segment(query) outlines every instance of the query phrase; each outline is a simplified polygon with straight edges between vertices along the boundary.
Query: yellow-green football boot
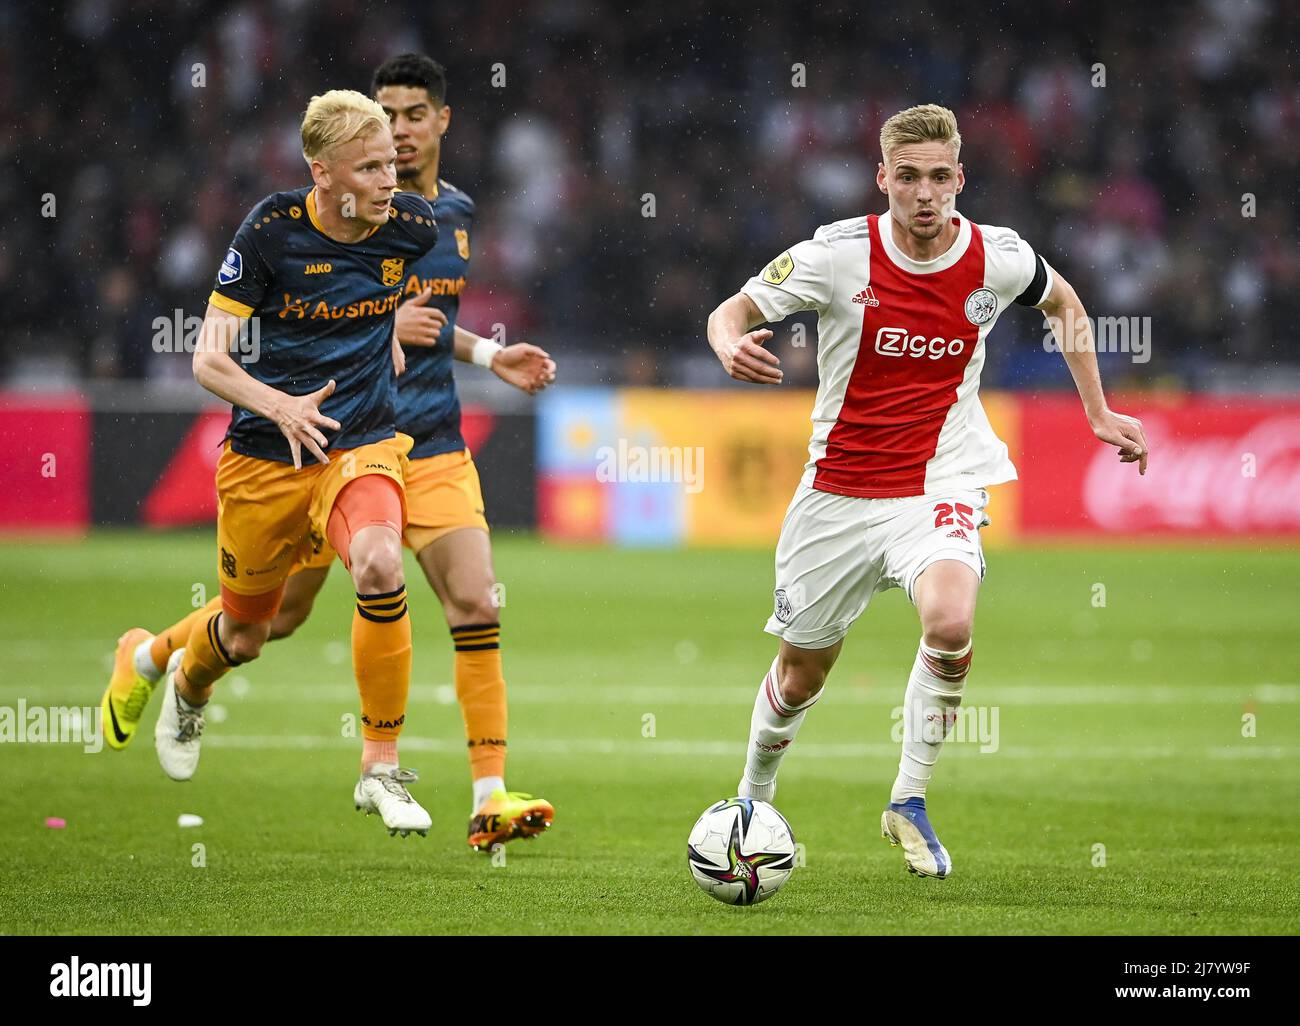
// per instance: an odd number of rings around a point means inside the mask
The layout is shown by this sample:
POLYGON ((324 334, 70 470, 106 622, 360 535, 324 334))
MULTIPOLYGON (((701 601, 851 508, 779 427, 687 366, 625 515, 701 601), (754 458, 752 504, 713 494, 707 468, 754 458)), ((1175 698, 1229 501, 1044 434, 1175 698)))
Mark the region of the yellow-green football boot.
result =
POLYGON ((478 851, 488 851, 496 844, 519 838, 532 838, 543 832, 551 826, 555 813, 553 806, 546 800, 517 792, 509 792, 497 787, 470 819, 468 833, 468 845, 478 851))
POLYGON ((115 655, 113 671, 101 703, 103 733, 109 748, 122 751, 130 742, 157 683, 148 680, 137 671, 134 662, 134 652, 141 642, 152 640, 153 636, 149 631, 137 627, 129 630, 119 638, 115 655))

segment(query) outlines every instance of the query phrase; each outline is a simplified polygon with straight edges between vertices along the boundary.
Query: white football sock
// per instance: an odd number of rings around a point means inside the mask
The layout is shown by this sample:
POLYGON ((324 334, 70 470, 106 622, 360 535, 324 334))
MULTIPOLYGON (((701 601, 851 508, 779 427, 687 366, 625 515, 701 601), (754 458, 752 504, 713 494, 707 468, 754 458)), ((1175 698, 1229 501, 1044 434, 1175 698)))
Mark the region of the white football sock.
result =
POLYGON ((478 778, 473 781, 473 791, 472 796, 473 806, 471 810, 471 815, 475 813, 491 795, 497 789, 505 790, 504 778, 497 776, 486 776, 478 778))
POLYGON ((795 737, 807 711, 820 697, 820 691, 801 706, 790 706, 781 696, 778 685, 777 664, 775 659, 758 690, 752 717, 746 765, 738 790, 739 796, 771 801, 776 791, 775 777, 781 760, 795 737))
POLYGON ((944 740, 955 721, 972 655, 971 641, 959 652, 948 652, 928 647, 922 641, 909 678, 903 705, 904 735, 899 770, 891 792, 891 802, 896 804, 912 797, 924 797, 944 740))
POLYGON ((151 650, 152 639, 147 639, 136 646, 133 656, 133 662, 137 673, 151 683, 156 683, 163 673, 157 669, 152 659, 151 650))

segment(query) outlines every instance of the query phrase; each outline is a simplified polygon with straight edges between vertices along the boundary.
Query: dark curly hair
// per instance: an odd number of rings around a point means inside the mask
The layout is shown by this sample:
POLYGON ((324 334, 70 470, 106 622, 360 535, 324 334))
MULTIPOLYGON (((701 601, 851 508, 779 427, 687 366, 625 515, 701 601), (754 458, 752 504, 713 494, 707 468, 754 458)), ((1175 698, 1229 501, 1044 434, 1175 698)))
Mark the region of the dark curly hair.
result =
POLYGON ((446 95, 446 78, 443 66, 426 55, 409 53, 393 57, 384 62, 373 74, 370 94, 376 94, 380 88, 391 85, 424 88, 435 105, 443 105, 446 95))

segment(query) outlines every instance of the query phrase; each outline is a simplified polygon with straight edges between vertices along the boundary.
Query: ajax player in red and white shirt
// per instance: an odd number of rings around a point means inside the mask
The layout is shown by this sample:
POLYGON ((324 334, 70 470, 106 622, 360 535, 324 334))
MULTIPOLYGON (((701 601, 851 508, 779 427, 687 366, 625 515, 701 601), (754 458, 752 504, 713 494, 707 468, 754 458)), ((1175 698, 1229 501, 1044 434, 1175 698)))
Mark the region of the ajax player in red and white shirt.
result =
POLYGON ((772 800, 778 767, 841 650, 845 635, 876 592, 901 586, 917 609, 923 633, 904 697, 904 736, 899 771, 881 821, 883 835, 902 848, 909 871, 943 879, 952 863, 929 821, 924 796, 944 739, 955 720, 971 658, 975 604, 985 566, 978 532, 986 523, 987 486, 1016 479, 1006 446, 994 433, 977 395, 987 336, 1002 311, 1015 301, 1047 313, 1095 435, 1145 472, 1148 448, 1138 420, 1110 411, 1105 402, 1085 311, 1071 286, 1010 229, 973 224, 954 209, 964 183, 956 118, 946 107, 924 105, 896 114, 883 125, 877 185, 889 200, 889 211, 830 224, 781 255, 711 314, 707 337, 729 376, 757 384, 780 384, 779 359, 762 347, 773 332, 755 327, 807 309, 818 312, 818 388, 807 469, 787 512, 777 547, 775 609, 765 629, 781 639, 779 652, 758 690, 740 796, 772 800), (1066 340, 1062 324, 1082 326, 1066 340))

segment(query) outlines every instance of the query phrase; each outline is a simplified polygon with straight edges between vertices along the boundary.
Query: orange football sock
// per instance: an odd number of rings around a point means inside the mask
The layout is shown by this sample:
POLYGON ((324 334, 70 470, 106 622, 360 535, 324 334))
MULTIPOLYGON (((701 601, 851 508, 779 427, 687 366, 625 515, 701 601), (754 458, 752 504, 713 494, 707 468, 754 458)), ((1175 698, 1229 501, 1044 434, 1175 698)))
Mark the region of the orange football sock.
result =
POLYGON ((404 723, 412 664, 412 633, 404 586, 390 592, 370 595, 358 594, 352 629, 353 666, 359 692, 363 727, 363 771, 373 762, 396 763, 396 742, 404 723), (386 743, 392 748, 377 746, 386 743))
POLYGON ((227 615, 236 623, 252 624, 267 622, 274 618, 283 597, 284 584, 270 591, 253 595, 245 595, 231 591, 223 583, 221 587, 220 610, 193 619, 180 668, 187 687, 179 689, 182 697, 195 706, 208 701, 215 681, 241 662, 231 657, 220 637, 220 626, 227 615))
MULTIPOLYGON (((363 730, 362 772, 368 771, 374 763, 397 764, 397 740, 405 720, 412 663, 412 632, 404 584, 391 591, 373 594, 358 593, 352 628, 353 668, 359 692, 363 730)), ((405 521, 401 489, 395 481, 379 475, 368 475, 355 479, 339 492, 327 523, 327 538, 349 567, 352 535, 366 526, 383 526, 393 529, 400 537, 405 521)))
POLYGON ((150 645, 150 656, 155 667, 159 673, 163 672, 172 653, 177 649, 185 646, 195 622, 220 610, 221 606, 221 597, 213 597, 205 606, 193 611, 182 619, 155 636, 150 645))
POLYGON ((451 633, 455 649, 454 662, 454 684, 465 725, 472 778, 495 777, 504 778, 506 761, 507 713, 506 685, 503 674, 500 647, 500 623, 452 626, 451 633))
POLYGON ((239 664, 228 655, 219 637, 220 622, 224 614, 220 610, 195 620, 185 644, 180 670, 188 684, 187 693, 182 696, 194 706, 206 702, 216 681, 232 668, 239 664))

